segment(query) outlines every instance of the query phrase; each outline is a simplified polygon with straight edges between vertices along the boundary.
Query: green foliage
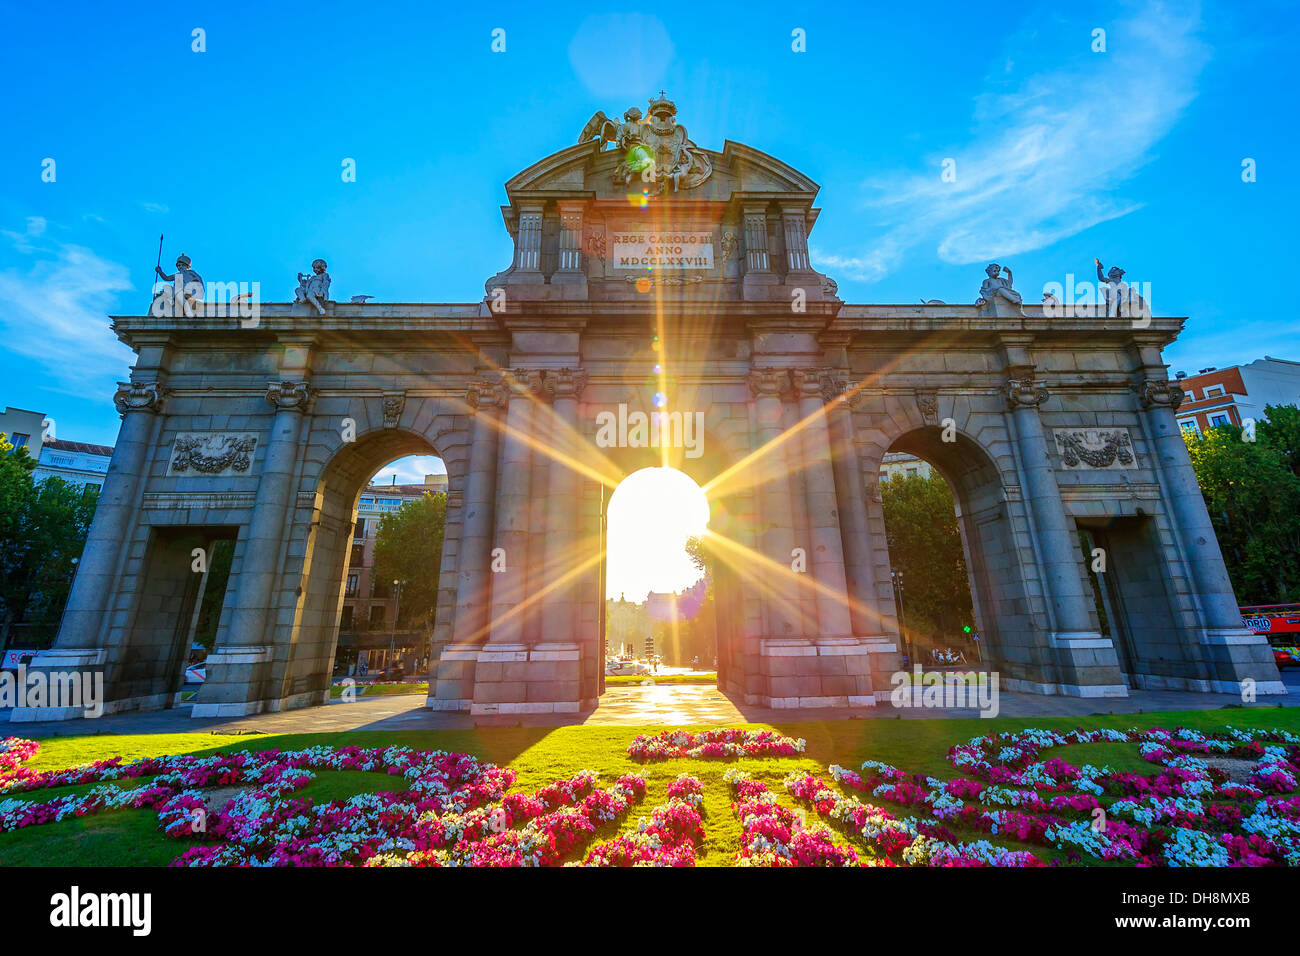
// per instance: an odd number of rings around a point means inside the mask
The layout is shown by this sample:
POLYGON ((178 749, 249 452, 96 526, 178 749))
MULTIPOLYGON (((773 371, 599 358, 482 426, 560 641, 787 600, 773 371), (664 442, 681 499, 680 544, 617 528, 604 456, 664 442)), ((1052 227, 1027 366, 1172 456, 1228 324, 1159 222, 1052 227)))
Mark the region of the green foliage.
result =
POLYGON ((426 494, 417 501, 407 502, 399 509, 382 517, 376 535, 374 566, 378 594, 380 582, 389 588, 393 580, 405 580, 401 595, 398 626, 425 620, 432 621, 436 606, 446 514, 446 494, 426 494))
POLYGON ((1257 440, 1274 449, 1280 454, 1284 463, 1295 475, 1300 476, 1300 408, 1294 405, 1282 406, 1267 405, 1265 409, 1266 420, 1259 422, 1256 429, 1257 440))
POLYGON ((40 625, 51 634, 61 615, 71 584, 75 560, 79 560, 94 511, 97 495, 53 478, 35 484, 32 475, 35 463, 26 447, 15 450, 0 434, 0 622, 4 622, 0 632, 7 632, 9 624, 24 623, 40 625))
POLYGON ((1294 470, 1300 435, 1300 415, 1294 407, 1267 407, 1270 420, 1257 425, 1255 442, 1243 440, 1243 431, 1231 425, 1210 429, 1202 436, 1184 435, 1189 454, 1238 599, 1244 605, 1294 602, 1300 598, 1300 475, 1294 470))
POLYGON ((887 543, 893 571, 902 573, 904 581, 903 600, 906 628, 911 635, 929 637, 931 643, 947 645, 963 634, 962 626, 974 623, 967 570, 951 492, 943 478, 933 471, 929 477, 917 475, 896 475, 881 484, 887 543))

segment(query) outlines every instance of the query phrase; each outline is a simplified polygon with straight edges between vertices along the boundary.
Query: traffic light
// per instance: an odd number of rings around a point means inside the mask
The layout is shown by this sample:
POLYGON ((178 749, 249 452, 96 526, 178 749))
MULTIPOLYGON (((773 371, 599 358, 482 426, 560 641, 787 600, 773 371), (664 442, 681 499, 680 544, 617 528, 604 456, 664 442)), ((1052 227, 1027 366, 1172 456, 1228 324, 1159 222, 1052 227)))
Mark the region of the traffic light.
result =
POLYGON ((972 628, 969 624, 962 627, 965 634, 969 634, 972 632, 972 628))

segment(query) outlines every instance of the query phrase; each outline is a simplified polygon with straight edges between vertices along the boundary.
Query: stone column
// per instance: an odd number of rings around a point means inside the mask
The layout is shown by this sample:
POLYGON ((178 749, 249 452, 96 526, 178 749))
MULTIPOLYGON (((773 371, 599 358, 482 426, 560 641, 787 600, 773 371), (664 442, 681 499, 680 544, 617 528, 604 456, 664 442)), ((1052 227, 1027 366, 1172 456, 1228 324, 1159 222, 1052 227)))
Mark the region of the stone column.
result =
POLYGON ((470 709, 474 695, 476 668, 480 647, 487 640, 492 596, 492 558, 501 408, 508 400, 508 389, 504 384, 480 380, 470 385, 466 402, 473 411, 470 456, 463 501, 464 518, 457 564, 456 608, 452 626, 452 639, 439 655, 426 706, 433 710, 465 711, 470 709))
MULTIPOLYGON (((794 545, 789 474, 785 442, 765 450, 755 466, 764 470, 767 476, 761 486, 762 519, 761 550, 771 560, 788 570, 794 545)), ((757 443, 761 449, 782 435, 783 394, 789 386, 788 371, 768 368, 749 372, 749 385, 755 397, 757 429, 757 443)), ((799 616, 798 597, 792 581, 786 574, 773 570, 761 578, 768 578, 768 592, 764 597, 767 608, 767 638, 791 638, 799 636, 799 616)))
POLYGON ((762 206, 747 206, 743 211, 746 258, 746 274, 757 273, 766 273, 770 271, 770 266, 767 239, 766 209, 762 206))
POLYGON ((507 401, 505 386, 477 381, 468 390, 468 403, 474 410, 469 463, 463 501, 464 519, 457 566, 456 616, 453 627, 453 643, 458 645, 480 643, 485 639, 491 600, 491 557, 496 479, 500 406, 507 401))
POLYGON ((837 497, 839 524, 844 555, 846 584, 850 600, 850 616, 852 633, 859 636, 882 635, 884 631, 878 620, 871 617, 868 609, 876 604, 865 494, 855 445, 850 401, 844 398, 844 386, 829 372, 823 379, 823 398, 828 404, 828 435, 837 497))
POLYGON ((776 285, 780 278, 772 271, 768 245, 766 208, 765 204, 745 204, 743 211, 744 238, 746 259, 744 275, 742 281, 742 294, 744 298, 760 300, 768 297, 771 291, 768 287, 776 285))
MULTIPOLYGON (((546 505, 545 576, 548 584, 559 580, 576 566, 584 555, 579 555, 580 525, 580 478, 570 464, 557 457, 550 460, 549 487, 546 505)), ((550 444, 563 457, 573 459, 578 457, 574 439, 578 425, 578 399, 585 382, 585 371, 563 368, 550 374, 547 381, 553 402, 554 426, 550 444)), ((546 594, 543 599, 542 638, 543 642, 575 642, 577 619, 575 596, 575 581, 570 580, 546 594)))
POLYGON ((852 635, 842 538, 823 391, 824 369, 797 369, 791 374, 798 396, 802 430, 807 508, 809 518, 812 570, 818 587, 815 593, 816 609, 816 633, 809 635, 817 639, 844 638, 852 635))
POLYGON ((1076 533, 1065 511, 1038 407, 1050 396, 1046 387, 1032 378, 1032 366, 1015 364, 1003 392, 1014 420, 1016 442, 1025 483, 1024 496, 1031 512, 1041 563, 1040 573, 1056 626, 1047 639, 1056 652, 1056 674, 1043 674, 1040 680, 1049 692, 1092 697, 1127 697, 1113 642, 1092 628, 1092 594, 1085 592, 1076 533))
MULTIPOLYGON (((1166 505, 1179 533, 1182 555, 1191 573, 1196 599, 1201 608, 1205 629, 1200 641, 1206 648, 1212 670, 1210 690, 1238 693, 1243 679, 1254 679, 1256 693, 1286 694, 1266 639, 1244 626, 1230 578, 1175 415, 1184 394, 1178 382, 1146 380, 1136 387, 1146 418, 1145 424, 1163 481, 1166 505)), ((1159 363, 1158 347, 1153 347, 1156 356, 1145 355, 1147 367, 1159 363)))
POLYGON ((582 240, 584 203, 567 203, 559 203, 561 227, 557 273, 553 282, 565 275, 582 272, 582 240))
POLYGON ((276 410, 258 478, 257 491, 241 562, 238 571, 238 588, 234 599, 227 646, 253 647, 263 645, 272 612, 272 593, 277 577, 277 565, 285 535, 285 518, 295 495, 293 483, 301 447, 300 434, 303 419, 313 392, 305 381, 281 381, 268 384, 266 399, 276 410))
POLYGON ((1091 619, 1078 566, 1078 544, 1064 509, 1038 407, 1049 397, 1048 388, 1030 377, 1010 379, 1003 391, 1015 422, 1016 436, 1025 483, 1025 498, 1032 512, 1043 565, 1041 569, 1053 610, 1057 637, 1077 635, 1100 636, 1091 629, 1091 619))
POLYGON ((517 228, 514 273, 521 277, 534 277, 537 282, 543 281, 540 268, 541 260, 543 211, 540 204, 521 204, 517 228))
POLYGON ((792 273, 805 273, 810 271, 805 214, 803 210, 796 206, 782 206, 782 221, 786 250, 788 271, 792 273))
POLYGON ((258 477, 258 486, 238 571, 238 583, 231 607, 231 623, 225 639, 207 657, 207 678, 190 714, 194 718, 262 713, 277 693, 270 685, 269 665, 274 655, 276 610, 273 591, 279 580, 281 550, 287 533, 286 518, 293 508, 298 457, 302 450, 301 426, 314 392, 305 381, 269 382, 265 399, 276 409, 258 477))
POLYGON ((113 400, 123 420, 54 647, 40 655, 42 660, 59 658, 65 664, 100 662, 105 620, 113 606, 113 586, 120 573, 122 551, 129 537, 138 502, 139 485, 148 468, 156 422, 165 402, 166 389, 158 383, 120 383, 113 400), (96 649, 89 657, 79 649, 96 649))
POLYGON ((497 481, 495 547, 503 552, 505 570, 494 572, 492 579, 492 618, 488 642, 523 645, 523 615, 514 611, 524 598, 529 561, 531 466, 531 450, 526 439, 533 435, 533 384, 540 388, 540 372, 513 372, 506 380, 510 387, 507 394, 506 433, 501 444, 497 481))

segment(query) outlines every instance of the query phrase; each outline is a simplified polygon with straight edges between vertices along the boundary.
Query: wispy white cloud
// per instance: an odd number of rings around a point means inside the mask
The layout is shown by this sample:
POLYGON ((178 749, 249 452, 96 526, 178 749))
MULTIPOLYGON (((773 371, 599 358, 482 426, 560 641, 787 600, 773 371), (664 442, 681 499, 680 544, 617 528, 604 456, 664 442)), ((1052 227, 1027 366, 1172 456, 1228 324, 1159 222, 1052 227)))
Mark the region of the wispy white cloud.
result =
POLYGON ((15 251, 32 259, 26 266, 0 271, 0 300, 7 306, 0 313, 0 326, 9 350, 38 364, 47 374, 50 387, 85 394, 85 387, 103 381, 106 387, 125 377, 134 355, 111 332, 107 315, 115 306, 117 293, 132 289, 125 266, 102 258, 85 247, 57 242, 39 243, 45 231, 46 221, 33 216, 22 233, 0 229, 15 251))
POLYGON ((954 146, 935 156, 929 172, 870 179, 868 205, 885 229, 869 250, 843 254, 814 251, 817 262, 852 279, 874 281, 891 272, 916 247, 932 244, 940 260, 954 264, 988 260, 1038 249, 1138 209, 1142 205, 1111 192, 1153 158, 1155 149, 1195 97, 1197 78, 1210 53, 1198 36, 1199 13, 1151 2, 1128 20, 1115 22, 1108 32, 1108 51, 1028 76, 1014 92, 982 95, 976 100, 974 141, 964 147, 954 146), (945 158, 955 159, 956 181, 942 182, 941 174, 945 158))
POLYGON ((422 484, 426 475, 446 474, 446 468, 441 459, 435 456, 410 456, 393 462, 378 471, 372 479, 372 484, 391 484, 395 475, 397 484, 422 484))
POLYGON ((165 214, 170 211, 168 205, 152 202, 143 202, 142 207, 149 212, 165 214))

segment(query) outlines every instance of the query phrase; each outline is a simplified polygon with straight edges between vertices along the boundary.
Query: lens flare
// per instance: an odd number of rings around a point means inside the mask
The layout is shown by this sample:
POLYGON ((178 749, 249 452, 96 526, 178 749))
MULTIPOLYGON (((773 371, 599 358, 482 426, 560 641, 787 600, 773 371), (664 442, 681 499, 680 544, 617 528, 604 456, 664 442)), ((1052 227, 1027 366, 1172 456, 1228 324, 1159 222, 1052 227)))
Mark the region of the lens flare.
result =
POLYGON ((668 399, 665 393, 656 391, 652 397, 652 403, 657 408, 663 408, 667 406, 668 399))

